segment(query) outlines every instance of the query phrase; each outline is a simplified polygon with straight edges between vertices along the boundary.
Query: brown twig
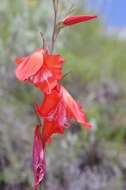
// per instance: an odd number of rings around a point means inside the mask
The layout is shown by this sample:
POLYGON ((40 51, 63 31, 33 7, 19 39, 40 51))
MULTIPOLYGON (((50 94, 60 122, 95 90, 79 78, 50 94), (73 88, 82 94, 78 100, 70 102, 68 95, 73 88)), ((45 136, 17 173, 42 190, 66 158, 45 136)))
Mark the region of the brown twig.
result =
POLYGON ((43 49, 44 49, 46 45, 44 35, 41 31, 40 34, 43 44, 41 45, 43 45, 43 49))
POLYGON ((69 72, 65 73, 62 78, 62 80, 72 72, 70 70, 69 72))
POLYGON ((48 44, 45 38, 43 33, 41 32, 40 31, 40 35, 43 42, 43 49, 47 50, 48 52, 49 50, 48 44))

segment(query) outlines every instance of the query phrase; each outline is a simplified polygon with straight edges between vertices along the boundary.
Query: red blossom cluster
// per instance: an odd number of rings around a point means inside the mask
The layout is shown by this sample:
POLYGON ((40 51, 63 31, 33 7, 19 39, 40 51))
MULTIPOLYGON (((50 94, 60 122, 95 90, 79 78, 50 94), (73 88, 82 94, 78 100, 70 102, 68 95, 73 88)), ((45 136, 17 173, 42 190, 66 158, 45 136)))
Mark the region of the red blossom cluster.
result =
MULTIPOLYGON (((60 83, 63 77, 62 72, 62 67, 64 63, 64 60, 61 55, 57 54, 50 53, 46 48, 44 49, 41 48, 37 50, 29 56, 23 57, 18 57, 16 60, 17 67, 16 70, 16 76, 19 80, 24 81, 28 83, 31 83, 37 88, 44 94, 44 99, 39 106, 36 102, 35 106, 36 112, 40 119, 41 123, 36 125, 34 134, 33 153, 33 161, 34 179, 34 184, 35 190, 37 190, 45 174, 46 166, 45 155, 45 151, 47 142, 50 142, 53 134, 64 134, 64 129, 71 127, 71 120, 74 120, 80 123, 83 127, 91 128, 92 126, 87 120, 86 116, 81 107, 74 99, 69 93, 60 83)), ((93 16, 72 16, 66 18, 63 22, 64 26, 75 24, 86 21, 97 17, 93 16)))

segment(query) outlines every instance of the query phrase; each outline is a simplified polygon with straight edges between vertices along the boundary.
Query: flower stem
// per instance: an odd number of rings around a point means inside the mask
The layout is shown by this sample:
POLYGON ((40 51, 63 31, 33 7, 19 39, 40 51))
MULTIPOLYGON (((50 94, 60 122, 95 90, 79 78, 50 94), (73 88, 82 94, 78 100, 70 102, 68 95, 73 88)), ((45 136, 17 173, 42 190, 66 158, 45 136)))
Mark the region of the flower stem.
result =
POLYGON ((42 184, 43 183, 40 183, 39 188, 39 190, 44 190, 42 184))
POLYGON ((39 116, 36 110, 35 105, 33 105, 34 112, 39 125, 42 126, 41 118, 39 116))
POLYGON ((57 36, 58 33, 57 28, 57 20, 58 6, 58 0, 52 0, 53 4, 54 14, 54 22, 53 31, 51 45, 51 51, 52 53, 54 49, 55 43, 57 36))

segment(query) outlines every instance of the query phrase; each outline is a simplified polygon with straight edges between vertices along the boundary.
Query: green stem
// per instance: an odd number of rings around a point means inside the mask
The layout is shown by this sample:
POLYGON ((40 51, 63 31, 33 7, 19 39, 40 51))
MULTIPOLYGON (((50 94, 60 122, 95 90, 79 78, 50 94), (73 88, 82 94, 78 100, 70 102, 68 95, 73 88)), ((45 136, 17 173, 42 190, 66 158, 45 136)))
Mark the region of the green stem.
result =
POLYGON ((44 190, 42 184, 43 183, 40 183, 39 188, 39 190, 44 190))
POLYGON ((57 29, 57 24, 56 26, 57 22, 57 18, 58 6, 58 0, 51 0, 53 1, 54 15, 54 23, 53 30, 52 39, 51 48, 51 52, 53 52, 55 43, 57 36, 58 32, 57 29))
POLYGON ((40 119, 39 115, 36 110, 35 105, 33 105, 33 109, 37 120, 39 125, 42 126, 41 117, 40 119))

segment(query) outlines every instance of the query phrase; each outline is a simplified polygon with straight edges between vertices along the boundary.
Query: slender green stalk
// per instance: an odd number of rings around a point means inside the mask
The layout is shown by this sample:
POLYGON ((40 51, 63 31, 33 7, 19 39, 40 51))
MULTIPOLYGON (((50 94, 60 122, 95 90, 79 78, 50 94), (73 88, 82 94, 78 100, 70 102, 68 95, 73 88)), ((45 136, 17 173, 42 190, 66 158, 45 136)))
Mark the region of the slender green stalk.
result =
POLYGON ((40 183, 39 188, 39 190, 44 190, 42 184, 43 183, 40 183))
POLYGON ((42 126, 41 117, 40 119, 39 115, 36 110, 35 106, 33 104, 33 109, 38 123, 41 127, 42 126))
POLYGON ((54 21, 53 32, 52 37, 51 48, 51 52, 53 52, 55 43, 57 36, 58 33, 57 28, 57 20, 58 6, 58 0, 52 0, 54 11, 54 21))

